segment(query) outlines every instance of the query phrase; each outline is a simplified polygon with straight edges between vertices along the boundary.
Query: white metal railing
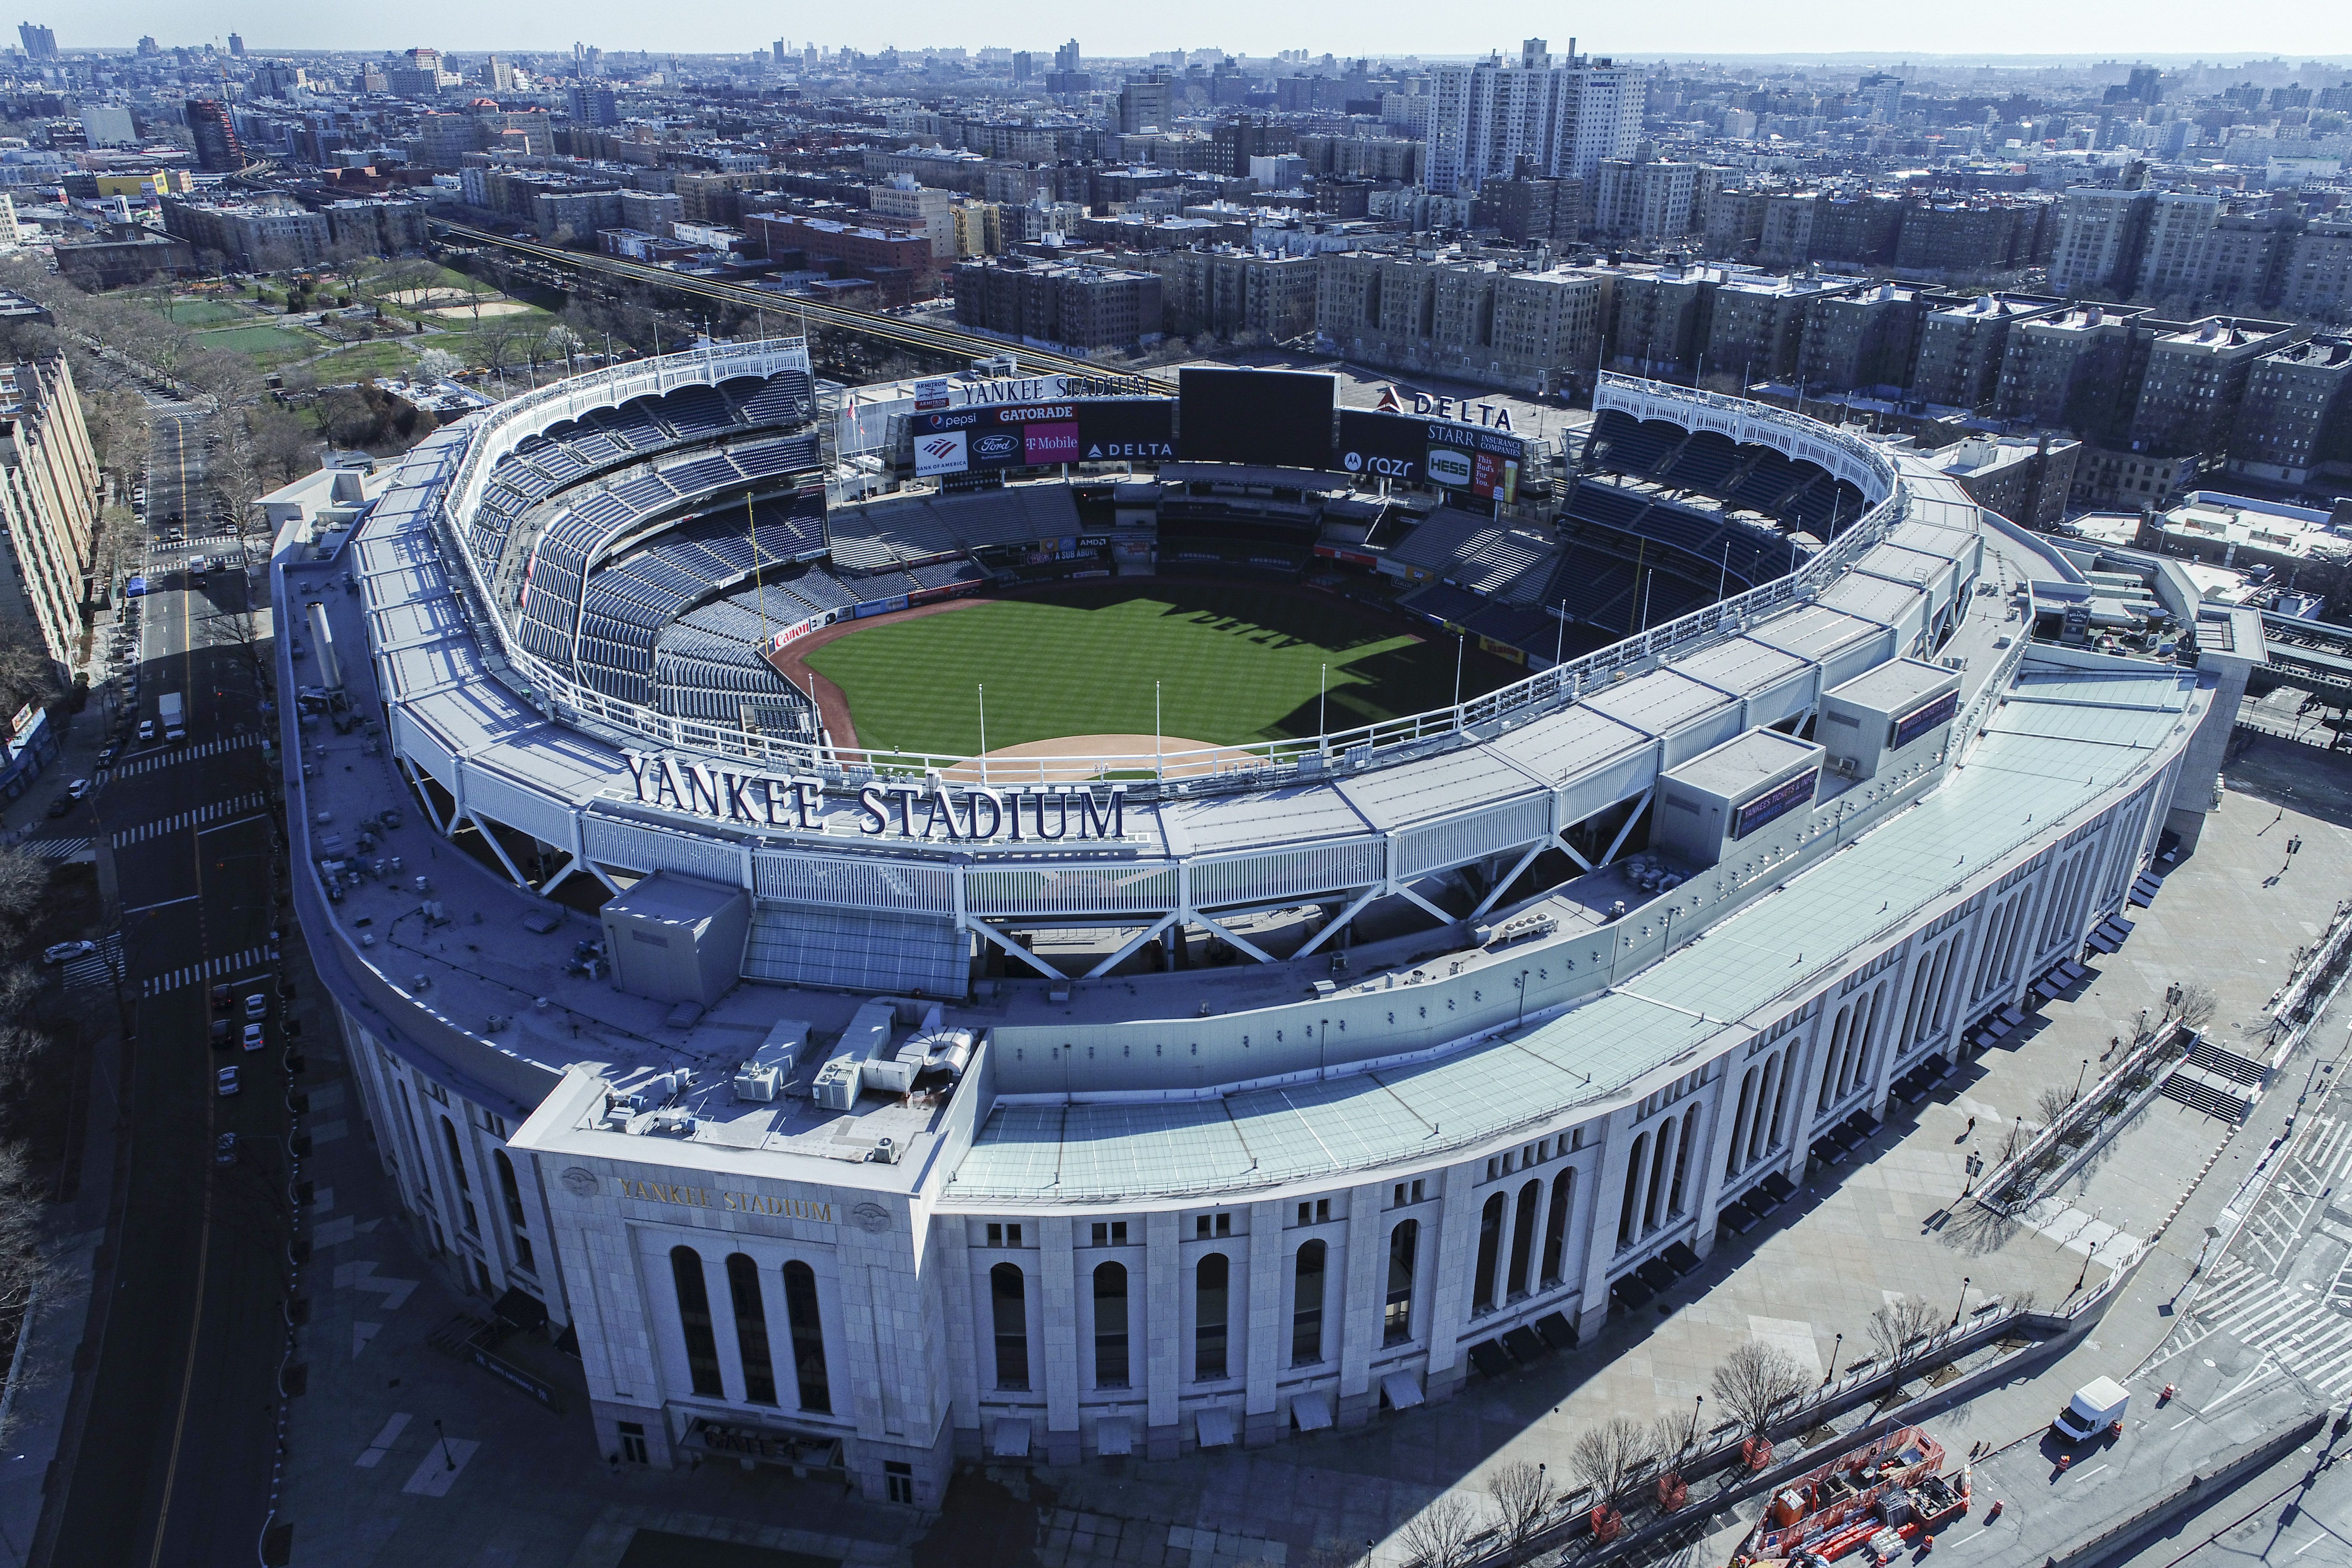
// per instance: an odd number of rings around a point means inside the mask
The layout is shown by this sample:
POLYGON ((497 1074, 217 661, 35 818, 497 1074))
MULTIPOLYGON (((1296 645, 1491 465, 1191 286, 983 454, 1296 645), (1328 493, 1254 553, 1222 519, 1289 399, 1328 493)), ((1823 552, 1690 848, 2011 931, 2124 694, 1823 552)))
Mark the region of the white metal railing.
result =
MULTIPOLYGON (((1609 375, 1603 388, 1734 413, 1749 429, 1818 448, 1825 443, 1885 490, 1849 527, 1785 576, 1459 704, 1314 736, 1251 743, 1053 759, 1058 779, 1080 774, 1174 786, 1192 793, 1263 787, 1382 764, 1405 755, 1486 739, 1558 710, 1672 652, 1737 635, 1759 616, 1814 596, 1904 520, 1911 499, 1892 462, 1870 444, 1812 420, 1716 394, 1609 375)), ((461 526, 493 462, 514 444, 493 439, 528 412, 566 416, 627 398, 751 371, 752 366, 806 353, 799 340, 694 351, 562 382, 491 410, 445 498, 441 532, 465 565, 477 635, 498 650, 535 702, 559 721, 604 728, 633 742, 755 763, 768 768, 844 778, 987 767, 967 754, 837 749, 673 715, 610 698, 522 647, 512 637, 461 526)), ((1023 783, 1025 768, 996 764, 1004 784, 1023 783)))

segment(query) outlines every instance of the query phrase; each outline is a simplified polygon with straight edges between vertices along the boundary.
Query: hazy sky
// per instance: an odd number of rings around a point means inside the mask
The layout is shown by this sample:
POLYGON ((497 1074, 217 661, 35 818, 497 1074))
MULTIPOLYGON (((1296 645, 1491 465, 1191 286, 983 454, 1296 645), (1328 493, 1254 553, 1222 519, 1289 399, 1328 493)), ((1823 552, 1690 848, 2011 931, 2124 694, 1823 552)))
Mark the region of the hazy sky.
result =
POLYGON ((2021 10, 1885 5, 1878 0, 1814 0, 1801 6, 1759 6, 1750 0, 1698 0, 1584 13, 1530 5, 1517 21, 1500 7, 1460 7, 1402 0, 1297 0, 1276 7, 1255 0, 1194 0, 1181 7, 1123 5, 1050 7, 990 6, 961 0, 904 0, 875 6, 651 5, 612 0, 415 0, 398 7, 257 0, 198 5, 181 0, 98 0, 68 7, 26 6, 25 14, 54 26, 63 47, 127 46, 147 33, 167 45, 198 43, 240 31, 250 48, 541 50, 566 47, 575 39, 618 50, 744 51, 777 37, 868 49, 929 45, 1045 48, 1075 33, 1090 55, 1213 47, 1259 54, 1302 47, 1317 53, 1470 55, 1515 47, 1524 33, 1542 34, 1561 48, 1571 35, 1587 52, 1651 58, 1704 53, 2007 56, 2081 54, 2097 58, 2280 54, 2291 59, 2352 56, 2352 6, 2336 0, 2267 0, 2251 9, 2186 0, 2087 0, 2021 10))

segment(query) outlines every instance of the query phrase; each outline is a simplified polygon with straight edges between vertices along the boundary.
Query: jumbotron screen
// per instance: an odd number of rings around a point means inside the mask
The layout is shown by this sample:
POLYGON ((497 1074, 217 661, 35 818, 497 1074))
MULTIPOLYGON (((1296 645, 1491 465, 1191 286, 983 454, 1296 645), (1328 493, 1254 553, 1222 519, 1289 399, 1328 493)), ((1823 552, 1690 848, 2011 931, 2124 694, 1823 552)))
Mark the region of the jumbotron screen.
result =
POLYGON ((1183 369, 1180 373, 1180 454, 1186 460, 1324 468, 1330 461, 1336 378, 1327 374, 1248 370, 1183 369))

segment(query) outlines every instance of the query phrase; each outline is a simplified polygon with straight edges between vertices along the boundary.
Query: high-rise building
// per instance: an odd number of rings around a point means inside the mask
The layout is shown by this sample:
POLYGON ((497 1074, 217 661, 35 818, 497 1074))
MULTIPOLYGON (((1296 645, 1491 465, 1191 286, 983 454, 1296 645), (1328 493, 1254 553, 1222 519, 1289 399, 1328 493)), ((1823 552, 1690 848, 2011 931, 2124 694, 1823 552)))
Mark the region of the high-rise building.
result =
POLYGON ((2126 185, 2069 186, 2058 215, 2058 237, 2048 271, 2053 291, 2074 298, 2090 292, 2130 292, 2138 279, 2158 192, 2126 185))
POLYGON ((1034 58, 1030 52, 1022 51, 1013 53, 1011 61, 1011 79, 1016 85, 1025 83, 1034 76, 1034 58))
POLYGON ((63 358, 12 365, 0 372, 16 405, 8 420, 0 423, 0 526, 5 526, 17 594, 0 596, 0 616, 31 621, 57 674, 64 675, 81 633, 80 605, 98 516, 100 473, 68 365, 63 358))
POLYGON ((574 85, 567 89, 568 107, 574 124, 593 129, 619 124, 616 97, 610 88, 600 86, 574 85))
POLYGON ((1074 38, 1056 47, 1055 54, 1055 71, 1074 73, 1082 70, 1079 42, 1074 38))
POLYGON ((24 22, 19 26, 20 38, 26 54, 34 60, 55 59, 59 56, 53 29, 47 26, 24 22))
POLYGON ((1588 63, 1571 54, 1568 64, 1554 65, 1542 39, 1528 39, 1516 64, 1494 57, 1475 64, 1440 66, 1432 74, 1428 124, 1430 188, 1442 193, 1473 190, 1488 178, 1508 178, 1523 172, 1548 176, 1571 175, 1591 181, 1604 159, 1630 157, 1640 136, 1646 86, 1642 72, 1604 60, 1588 63))
POLYGON ((1892 124, 1899 116, 1905 81, 1902 78, 1884 73, 1869 73, 1860 79, 1858 91, 1867 107, 1870 119, 1876 123, 1892 124))
POLYGON ((246 54, 246 46, 241 35, 232 31, 228 36, 227 41, 230 54, 234 58, 243 58, 246 54))
POLYGON ((2254 362, 2229 449, 2228 468, 2233 472, 2281 483, 2300 485, 2308 481, 2323 462, 2352 463, 2352 339, 2321 336, 2274 350, 2254 362))
POLYGON ((1167 70, 1154 69, 1145 77, 1129 80, 1120 89, 1118 111, 1120 132, 1129 134, 1149 130, 1173 130, 1172 87, 1167 70))
POLYGON ((199 166, 209 172, 232 173, 245 166, 246 159, 227 106, 216 99, 194 99, 185 102, 185 118, 193 138, 199 166))

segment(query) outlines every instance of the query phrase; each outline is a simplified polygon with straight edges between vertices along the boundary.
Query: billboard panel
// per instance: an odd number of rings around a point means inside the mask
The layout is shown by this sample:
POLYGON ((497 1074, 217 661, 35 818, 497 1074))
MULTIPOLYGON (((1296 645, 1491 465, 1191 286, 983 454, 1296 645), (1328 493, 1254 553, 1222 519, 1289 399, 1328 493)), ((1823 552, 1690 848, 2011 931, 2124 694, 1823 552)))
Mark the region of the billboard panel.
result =
POLYGON ((1337 465, 1346 471, 1405 483, 1433 483, 1487 499, 1513 500, 1524 460, 1524 444, 1513 434, 1453 421, 1362 410, 1341 410, 1337 465))
POLYGON ((967 468, 967 432, 962 429, 947 430, 919 430, 915 438, 916 474, 919 477, 961 474, 967 468))
POLYGON ((1165 399, 1127 399, 1080 403, 1076 406, 1081 461, 1169 461, 1174 459, 1173 423, 1174 403, 1165 399))
POLYGON ((1181 455, 1187 460, 1303 468, 1327 468, 1331 460, 1331 417, 1336 397, 1336 378, 1327 374, 1248 370, 1186 369, 1180 371, 1181 455))

